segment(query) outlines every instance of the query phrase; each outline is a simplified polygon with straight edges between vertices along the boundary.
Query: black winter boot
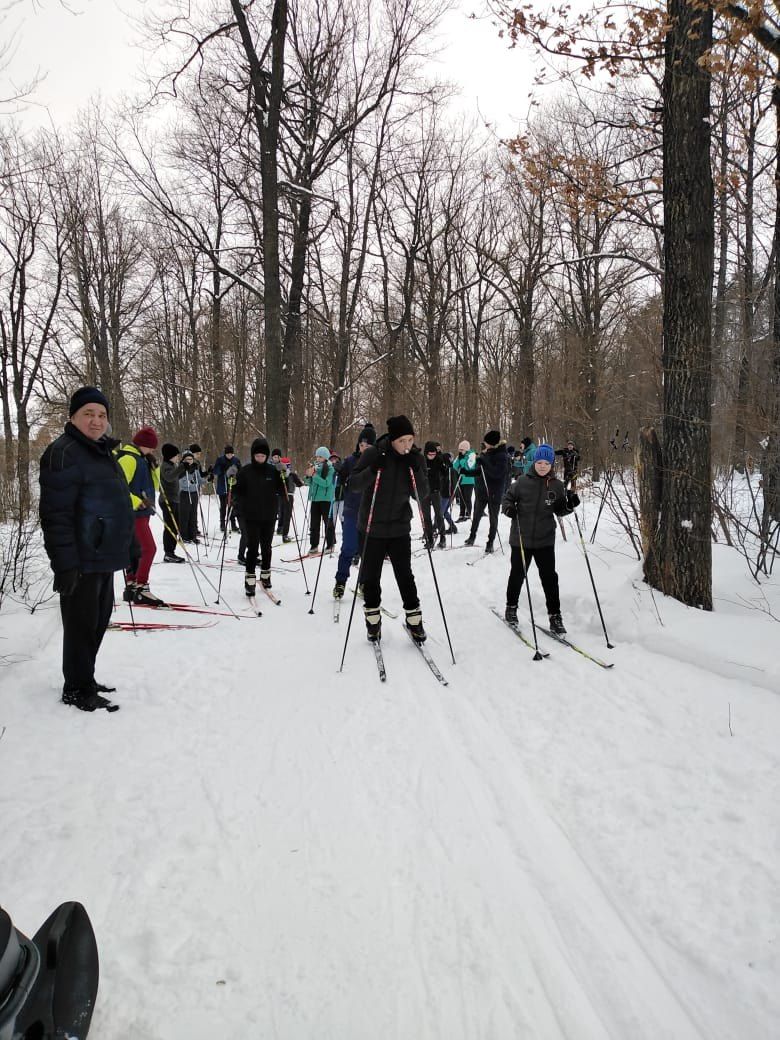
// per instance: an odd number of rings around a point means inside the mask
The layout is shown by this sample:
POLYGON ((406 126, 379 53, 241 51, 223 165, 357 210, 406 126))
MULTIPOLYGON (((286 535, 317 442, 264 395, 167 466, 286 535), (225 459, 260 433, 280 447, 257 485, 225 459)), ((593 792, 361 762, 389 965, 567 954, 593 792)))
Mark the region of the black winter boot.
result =
POLYGON ((566 630, 563 622, 561 613, 559 612, 549 615, 549 623, 550 631, 557 635, 565 635, 567 630, 566 630))
POLYGON ((465 540, 464 545, 467 546, 473 546, 475 543, 475 536, 469 535, 469 537, 465 540))
POLYGON ((254 572, 247 572, 245 575, 245 593, 247 597, 251 598, 255 596, 256 588, 256 577, 254 572))
POLYGON ((518 623, 517 605, 513 605, 507 604, 505 610, 504 618, 506 622, 514 626, 518 623))
POLYGON ((271 574, 270 570, 261 570, 260 575, 260 580, 263 588, 270 589, 271 587, 271 574))
POLYGON ((381 612, 379 608, 364 608, 364 613, 367 631, 367 637, 369 641, 376 642, 381 640, 381 612))
POLYGON ((446 538, 444 534, 439 536, 438 547, 440 549, 446 549, 447 545, 446 538))
POLYGON ((334 586, 333 593, 333 597, 336 599, 340 599, 344 596, 345 588, 345 583, 337 581, 334 586))
POLYGON ((406 627, 412 637, 417 643, 422 644, 427 638, 422 622, 422 615, 419 607, 405 611, 406 617, 406 627))
POLYGON ((494 551, 494 546, 492 541, 487 541, 485 548, 485 553, 492 554, 494 551))

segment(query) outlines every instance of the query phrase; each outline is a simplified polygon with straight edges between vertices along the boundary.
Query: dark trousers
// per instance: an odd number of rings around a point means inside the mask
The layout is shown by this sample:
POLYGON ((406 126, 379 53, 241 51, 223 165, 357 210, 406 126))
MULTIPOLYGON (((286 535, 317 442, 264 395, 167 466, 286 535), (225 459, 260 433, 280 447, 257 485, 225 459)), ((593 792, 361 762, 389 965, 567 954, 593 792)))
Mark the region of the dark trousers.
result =
POLYGON ((489 518, 488 544, 494 541, 497 529, 499 512, 500 500, 492 496, 488 499, 478 495, 476 498, 475 507, 472 519, 470 534, 470 538, 475 538, 482 517, 487 509, 489 518))
POLYGON ((113 609, 113 572, 82 574, 73 594, 68 596, 60 596, 60 607, 63 626, 63 672, 65 688, 71 691, 89 689, 94 681, 95 661, 113 609))
POLYGON ((248 520, 245 524, 246 545, 245 560, 246 571, 254 573, 257 563, 259 546, 261 559, 261 570, 269 570, 271 566, 272 549, 271 549, 275 527, 276 517, 272 516, 268 519, 259 523, 248 520))
MULTIPOLYGON (((554 545, 540 548, 525 548, 526 564, 535 560, 545 596, 548 614, 560 613, 559 581, 555 567, 555 552, 554 545)), ((507 586, 506 601, 508 605, 517 606, 525 575, 521 551, 518 546, 511 546, 511 568, 507 586)))
POLYGON ((186 542, 194 541, 198 534, 198 507, 199 497, 197 493, 182 492, 180 496, 179 505, 179 527, 182 539, 186 542))
POLYGON ((460 513, 458 519, 462 520, 471 516, 472 510, 472 499, 474 488, 473 484, 466 485, 462 481, 458 490, 458 494, 460 501, 460 513))
POLYGON ((335 580, 345 584, 349 577, 352 560, 359 550, 359 540, 357 526, 357 513, 344 513, 342 520, 342 539, 335 580))
POLYGON ((278 505, 277 526, 277 532, 284 537, 288 537, 291 523, 293 508, 293 498, 289 493, 280 497, 278 505))
POLYGON ((407 534, 396 538, 372 537, 364 538, 361 582, 363 586, 365 608, 378 607, 381 602, 381 576, 385 555, 389 556, 405 610, 412 610, 419 607, 419 599, 415 582, 411 567, 411 536, 407 534))
POLYGON ((163 547, 165 555, 174 555, 178 543, 176 535, 178 530, 178 503, 173 503, 169 504, 167 499, 161 496, 159 502, 163 524, 163 547))
POLYGON ((324 524, 325 536, 325 548, 331 548, 336 544, 335 527, 330 516, 332 503, 325 501, 310 502, 310 545, 312 552, 318 548, 320 536, 320 521, 324 524))
MULTIPOLYGON (((224 531, 229 507, 230 505, 230 495, 227 493, 223 494, 219 494, 220 507, 220 530, 224 531)), ((238 530, 238 527, 235 516, 231 513, 231 527, 233 531, 238 530)))
POLYGON ((428 541, 432 543, 434 539, 434 526, 439 537, 444 537, 446 533, 446 528, 442 513, 442 502, 439 490, 434 490, 423 502, 423 514, 425 522, 425 534, 428 541), (431 520, 431 508, 433 512, 433 520, 431 520))

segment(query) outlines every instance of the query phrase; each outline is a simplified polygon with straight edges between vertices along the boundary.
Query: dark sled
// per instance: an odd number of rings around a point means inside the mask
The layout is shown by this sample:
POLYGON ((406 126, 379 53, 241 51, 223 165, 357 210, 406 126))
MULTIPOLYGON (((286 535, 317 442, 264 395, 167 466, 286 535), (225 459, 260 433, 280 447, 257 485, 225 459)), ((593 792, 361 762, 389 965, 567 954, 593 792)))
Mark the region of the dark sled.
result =
POLYGON ((30 940, 15 928, 8 914, 0 908, 0 1040, 84 1040, 88 1034, 96 999, 99 976, 99 961, 95 935, 85 908, 79 902, 66 902, 57 908, 30 940))

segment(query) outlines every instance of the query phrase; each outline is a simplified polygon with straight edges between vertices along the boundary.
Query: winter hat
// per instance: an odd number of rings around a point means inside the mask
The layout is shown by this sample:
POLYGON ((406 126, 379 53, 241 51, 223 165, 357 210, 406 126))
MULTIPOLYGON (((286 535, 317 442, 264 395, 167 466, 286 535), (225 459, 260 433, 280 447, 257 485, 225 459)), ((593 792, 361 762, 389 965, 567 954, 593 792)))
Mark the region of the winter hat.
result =
POLYGON ((523 437, 521 442, 523 449, 527 449, 532 443, 532 438, 528 437, 523 437))
POLYGON ((267 440, 263 437, 259 437, 254 439, 251 446, 251 455, 253 459, 256 454, 261 453, 268 457, 270 453, 270 448, 267 440))
POLYGON ((514 456, 516 450, 514 446, 512 445, 508 445, 507 448, 507 452, 510 456, 514 456))
POLYGON ((233 445, 227 444, 229 445, 225 445, 223 453, 227 455, 228 454, 234 454, 234 449, 233 445))
POLYGON ((280 459, 282 458, 282 454, 281 449, 275 447, 271 453, 272 458, 273 457, 277 457, 280 459))
POLYGON ((150 426, 142 426, 135 434, 132 439, 134 444, 139 447, 155 450, 159 443, 156 431, 150 426))
POLYGON ((191 450, 187 449, 182 453, 181 458, 182 463, 187 459, 194 461, 194 456, 191 450))
POLYGON ((176 445, 169 443, 162 444, 162 456, 165 461, 169 461, 177 455, 179 454, 179 449, 176 445))
POLYGON ((200 444, 194 443, 189 446, 189 450, 193 455, 202 451, 200 444))
POLYGON ((287 457, 282 457, 280 462, 284 465, 290 465, 291 463, 291 458, 287 457))
POLYGON ((502 438, 499 430, 489 430, 484 436, 483 440, 486 445, 493 447, 497 446, 502 438))
POLYGON ((358 438, 358 444, 365 442, 372 446, 376 441, 376 431, 373 425, 369 422, 365 424, 358 438))
POLYGON ((329 449, 325 446, 321 446, 316 449, 315 456, 322 459, 327 460, 329 459, 331 454, 329 449))
POLYGON ((109 404, 107 399, 103 393, 97 388, 93 386, 84 386, 75 391, 70 400, 68 416, 71 417, 81 408, 87 404, 93 403, 101 405, 106 409, 107 415, 109 412, 109 404))
POLYGON ((543 443, 536 448, 534 462, 543 461, 547 462, 551 465, 553 465, 555 461, 555 456, 553 448, 549 444, 543 443))
POLYGON ((388 434, 391 442, 401 437, 409 435, 414 436, 414 429, 409 419, 404 415, 395 416, 387 419, 388 434))
POLYGON ((458 445, 458 452, 467 452, 471 450, 471 446, 469 440, 462 440, 458 445))
POLYGON ((427 454, 432 452, 436 452, 439 446, 440 446, 440 442, 430 440, 425 443, 424 449, 424 453, 427 454))

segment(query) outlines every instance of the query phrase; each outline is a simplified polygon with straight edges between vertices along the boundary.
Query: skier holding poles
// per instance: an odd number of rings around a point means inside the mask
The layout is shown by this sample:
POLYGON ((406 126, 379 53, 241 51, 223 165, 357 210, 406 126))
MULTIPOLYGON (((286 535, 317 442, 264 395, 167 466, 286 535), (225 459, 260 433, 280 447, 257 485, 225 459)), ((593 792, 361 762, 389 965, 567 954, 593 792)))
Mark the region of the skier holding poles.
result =
POLYGON ((502 512, 514 520, 510 531, 511 569, 507 585, 505 619, 511 625, 517 625, 517 607, 527 567, 531 560, 535 560, 544 592, 551 631, 559 636, 566 633, 561 614, 558 577, 555 567, 555 551, 556 517, 570 514, 579 504, 579 498, 575 492, 565 490, 563 483, 552 474, 555 455, 551 445, 540 444, 536 449, 533 465, 530 472, 519 477, 507 490, 502 501, 502 512))
POLYGON ((368 640, 374 642, 381 640, 381 574, 385 556, 389 557, 401 595, 406 617, 406 627, 414 640, 421 644, 426 638, 417 589, 411 565, 411 527, 412 511, 410 500, 414 494, 410 470, 414 475, 418 491, 423 500, 429 493, 425 459, 414 443, 414 428, 404 414, 387 419, 388 433, 364 450, 350 476, 350 492, 363 492, 358 519, 358 529, 364 536, 363 552, 359 578, 364 590, 364 611, 368 640), (373 501, 373 513, 368 531, 368 515, 373 501))

